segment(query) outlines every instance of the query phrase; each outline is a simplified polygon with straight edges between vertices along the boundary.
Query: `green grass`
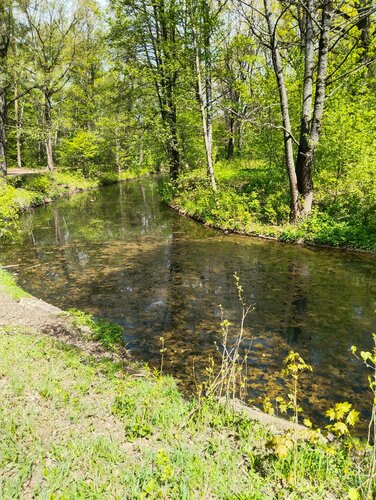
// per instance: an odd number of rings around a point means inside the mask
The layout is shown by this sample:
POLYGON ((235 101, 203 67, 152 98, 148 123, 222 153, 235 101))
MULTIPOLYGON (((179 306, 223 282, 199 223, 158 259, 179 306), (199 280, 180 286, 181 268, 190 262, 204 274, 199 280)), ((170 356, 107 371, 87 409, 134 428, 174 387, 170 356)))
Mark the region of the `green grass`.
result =
POLYGON ((216 201, 203 171, 194 170, 184 174, 175 188, 166 183, 161 188, 162 197, 169 203, 182 209, 185 213, 213 226, 226 230, 261 236, 273 237, 286 242, 302 242, 341 247, 347 247, 376 250, 376 224, 373 198, 368 191, 364 194, 361 188, 354 189, 355 179, 351 187, 352 193, 348 193, 349 185, 344 183, 341 193, 337 194, 338 186, 319 180, 316 191, 316 203, 310 216, 296 225, 289 224, 289 190, 287 177, 283 169, 276 166, 267 165, 259 161, 234 160, 230 162, 218 162, 215 168, 218 190, 216 201))
POLYGON ((96 319, 91 315, 75 309, 68 309, 68 313, 72 320, 73 325, 78 326, 84 326, 89 329, 91 338, 100 342, 104 348, 113 351, 117 349, 122 340, 124 332, 121 326, 104 320, 100 318, 96 319))
POLYGON ((298 446, 297 485, 292 484, 293 459, 291 450, 285 459, 279 458, 272 436, 263 426, 231 411, 211 400, 189 401, 183 398, 172 378, 151 373, 128 362, 125 367, 108 360, 99 361, 51 338, 25 334, 7 329, 0 331, 0 498, 94 498, 167 498, 171 499, 200 498, 252 499, 261 498, 345 498, 351 487, 358 487, 361 479, 357 470, 356 456, 347 446, 303 443, 298 446))
POLYGON ((11 274, 0 267, 0 284, 3 290, 12 298, 16 300, 27 297, 31 297, 29 294, 17 285, 14 278, 11 274))

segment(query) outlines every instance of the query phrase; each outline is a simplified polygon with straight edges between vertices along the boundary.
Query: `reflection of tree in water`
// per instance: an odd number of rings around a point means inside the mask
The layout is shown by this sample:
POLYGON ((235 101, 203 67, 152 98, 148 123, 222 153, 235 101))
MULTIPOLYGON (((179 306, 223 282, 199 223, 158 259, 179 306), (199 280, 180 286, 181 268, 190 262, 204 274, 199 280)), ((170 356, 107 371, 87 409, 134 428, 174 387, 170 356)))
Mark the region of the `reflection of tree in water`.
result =
POLYGON ((310 273, 308 264, 296 260, 288 265, 287 286, 285 290, 286 295, 285 302, 285 313, 281 330, 288 344, 293 345, 298 344, 303 342, 302 336, 303 332, 303 327, 306 322, 306 315, 308 302, 307 285, 307 279, 310 273))

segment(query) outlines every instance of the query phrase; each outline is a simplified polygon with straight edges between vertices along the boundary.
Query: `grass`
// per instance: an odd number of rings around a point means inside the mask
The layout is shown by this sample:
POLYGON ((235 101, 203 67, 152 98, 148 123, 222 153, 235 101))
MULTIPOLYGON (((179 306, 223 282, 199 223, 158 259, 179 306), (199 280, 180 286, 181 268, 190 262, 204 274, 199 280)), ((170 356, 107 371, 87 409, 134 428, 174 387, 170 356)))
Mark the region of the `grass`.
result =
POLYGON ((344 183, 342 192, 338 193, 338 184, 331 186, 327 179, 318 179, 316 193, 316 203, 311 215, 296 225, 289 224, 289 189, 286 175, 283 169, 265 164, 259 161, 234 160, 230 162, 217 162, 216 167, 216 175, 218 186, 217 201, 209 185, 204 172, 196 170, 186 173, 180 179, 176 189, 166 184, 161 188, 161 194, 168 203, 180 209, 187 214, 210 225, 226 230, 240 232, 252 235, 272 237, 287 242, 302 242, 341 247, 347 247, 376 251, 376 241, 374 204, 368 184, 364 182, 358 190, 351 185, 352 192, 348 194, 349 186, 344 183))
POLYGON ((299 443, 297 458, 297 486, 292 483, 293 457, 290 449, 281 457, 281 437, 274 436, 263 426, 229 410, 210 399, 188 401, 183 398, 172 378, 152 373, 129 362, 125 368, 110 360, 97 360, 52 338, 28 334, 7 328, 0 331, 0 395, 2 403, 0 410, 0 498, 96 498, 230 498, 234 499, 346 497, 349 490, 359 486, 360 478, 357 470, 356 453, 339 443, 332 445, 323 444, 299 443))
POLYGON ((75 309, 69 309, 68 312, 74 326, 83 326, 89 329, 91 334, 90 337, 95 340, 99 341, 104 348, 111 351, 116 351, 122 340, 124 332, 121 326, 104 320, 100 318, 96 319, 91 315, 75 309))
POLYGON ((17 285, 13 276, 9 273, 0 267, 0 284, 3 290, 12 298, 16 300, 23 298, 31 297, 29 294, 17 285))

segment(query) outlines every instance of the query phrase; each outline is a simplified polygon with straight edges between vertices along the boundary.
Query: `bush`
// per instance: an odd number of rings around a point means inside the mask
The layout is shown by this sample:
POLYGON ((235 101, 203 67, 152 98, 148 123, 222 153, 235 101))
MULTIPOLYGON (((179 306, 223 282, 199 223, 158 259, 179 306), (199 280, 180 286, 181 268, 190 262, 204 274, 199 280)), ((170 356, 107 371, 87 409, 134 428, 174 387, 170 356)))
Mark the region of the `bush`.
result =
POLYGON ((76 133, 73 137, 63 140, 58 152, 59 158, 64 167, 74 170, 80 170, 85 176, 89 176, 93 171, 97 171, 101 156, 101 148, 103 145, 103 140, 96 133, 82 130, 76 133))

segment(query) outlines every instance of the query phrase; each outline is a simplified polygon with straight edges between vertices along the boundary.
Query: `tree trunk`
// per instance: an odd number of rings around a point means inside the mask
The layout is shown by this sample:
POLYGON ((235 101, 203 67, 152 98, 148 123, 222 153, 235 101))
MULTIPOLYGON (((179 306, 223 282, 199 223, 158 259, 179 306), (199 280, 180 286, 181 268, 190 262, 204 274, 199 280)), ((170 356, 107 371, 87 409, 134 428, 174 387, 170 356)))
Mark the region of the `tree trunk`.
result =
POLYGON ((332 22, 333 4, 331 0, 326 0, 323 5, 318 57, 315 101, 311 129, 307 148, 303 155, 301 155, 302 160, 302 185, 303 205, 301 215, 304 216, 311 212, 312 207, 313 195, 312 169, 315 151, 319 141, 325 104, 326 90, 326 81, 328 64, 329 46, 331 28, 332 22))
POLYGON ((299 193, 303 200, 303 207, 300 208, 300 215, 305 216, 311 211, 313 198, 312 164, 311 159, 312 154, 311 149, 311 142, 310 138, 311 128, 313 101, 313 85, 314 63, 314 54, 315 50, 313 25, 314 7, 314 0, 308 0, 307 5, 304 39, 305 64, 302 107, 301 113, 300 136, 300 140, 296 164, 296 173, 299 193))
MULTIPOLYGON (((207 175, 214 192, 218 189, 217 188, 214 172, 212 146, 213 142, 212 133, 212 120, 210 106, 211 108, 211 81, 210 74, 207 74, 205 80, 205 90, 203 87, 203 80, 201 68, 201 61, 198 35, 194 26, 192 30, 193 34, 195 53, 196 78, 197 90, 197 98, 199 105, 202 124, 202 130, 204 142, 206 157, 207 175)), ((207 38, 204 43, 208 43, 207 38)))
POLYGON ((281 58, 275 35, 275 23, 272 12, 270 0, 264 0, 264 5, 272 51, 273 64, 277 82, 279 94, 282 119, 284 134, 285 163, 288 172, 290 189, 290 217, 293 222, 297 220, 299 213, 298 200, 299 202, 297 180, 295 167, 291 128, 291 124, 287 91, 285 83, 281 58))
POLYGON ((372 12, 372 0, 359 0, 355 3, 355 7, 358 11, 359 19, 357 26, 361 33, 361 42, 363 50, 362 58, 362 62, 365 63, 368 61, 370 41, 371 18, 372 12))
POLYGON ((6 90, 7 60, 8 52, 11 36, 11 31, 12 17, 11 4, 6 5, 6 3, 2 0, 0 2, 0 176, 7 176, 7 166, 6 149, 7 145, 6 134, 7 106, 7 99, 6 90))
POLYGON ((53 151, 52 123, 52 112, 51 97, 48 92, 44 94, 45 101, 44 106, 45 128, 45 144, 47 160, 47 166, 50 171, 53 171, 55 166, 54 164, 53 151))
POLYGON ((199 103, 202 123, 202 130, 204 141, 205 150, 206 156, 207 174, 212 187, 215 192, 217 188, 214 173, 212 153, 212 125, 211 120, 208 116, 208 112, 203 93, 203 86, 201 72, 201 64, 198 51, 198 47, 196 47, 196 66, 197 88, 197 95, 199 103))
POLYGON ((174 182, 177 180, 179 174, 180 168, 180 156, 178 139, 177 128, 177 115, 176 106, 171 95, 169 98, 169 108, 167 114, 167 120, 169 129, 168 150, 169 161, 170 177, 174 182))
POLYGON ((7 112, 6 93, 5 89, 0 88, 0 176, 6 176, 7 174, 6 146, 6 116, 7 112))
POLYGON ((229 137, 227 147, 227 159, 230 160, 233 158, 234 154, 235 133, 235 120, 231 112, 230 115, 228 119, 228 125, 229 137))
POLYGON ((16 68, 14 74, 14 102, 15 110, 14 108, 15 117, 16 139, 17 163, 18 168, 22 168, 22 161, 21 140, 22 126, 21 121, 22 119, 23 107, 21 107, 21 111, 20 113, 19 101, 18 82, 18 78, 16 68))

